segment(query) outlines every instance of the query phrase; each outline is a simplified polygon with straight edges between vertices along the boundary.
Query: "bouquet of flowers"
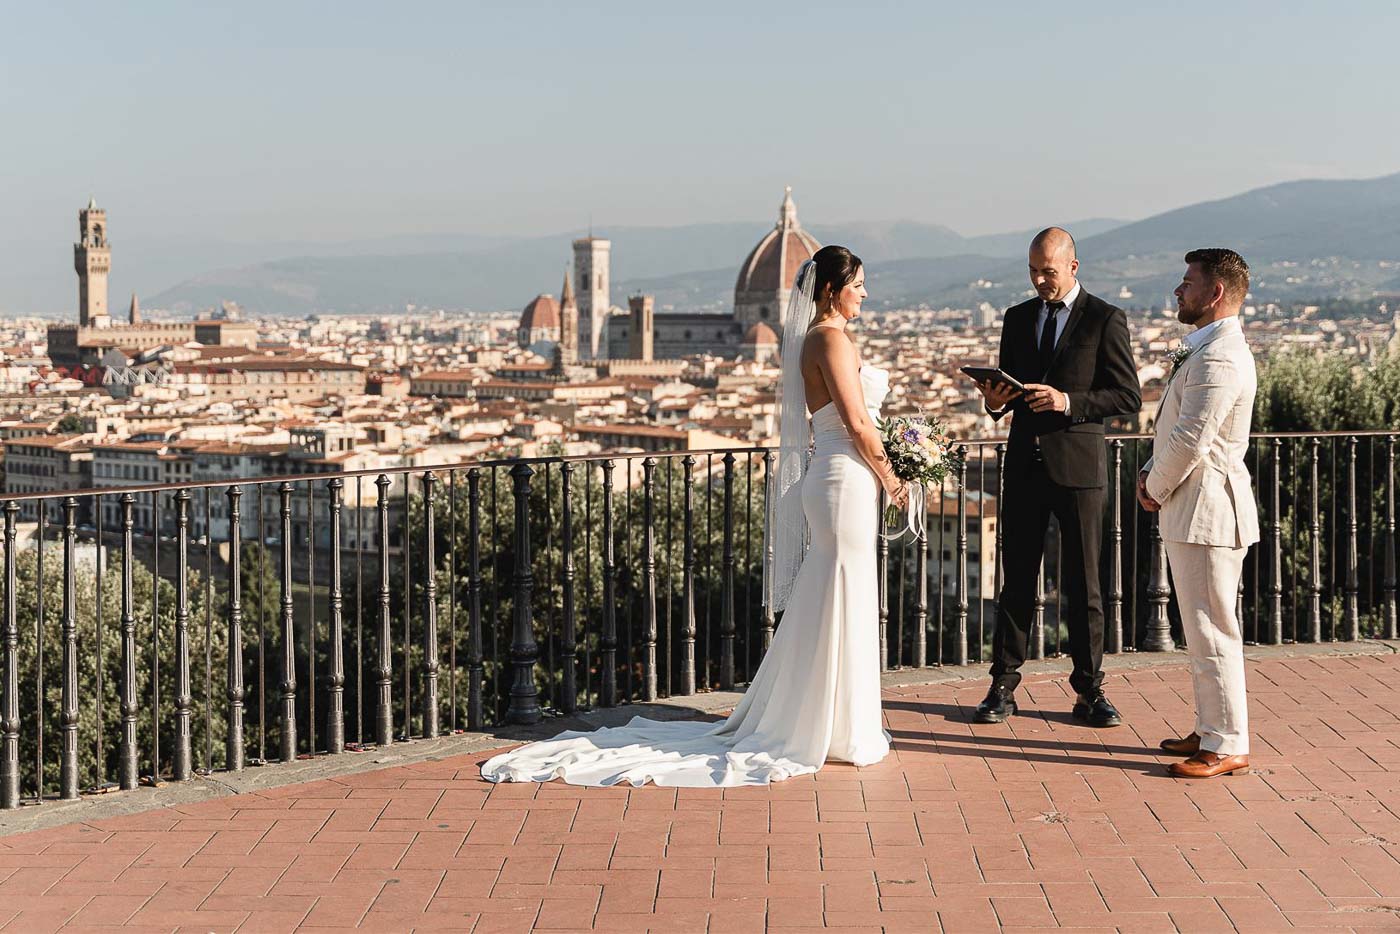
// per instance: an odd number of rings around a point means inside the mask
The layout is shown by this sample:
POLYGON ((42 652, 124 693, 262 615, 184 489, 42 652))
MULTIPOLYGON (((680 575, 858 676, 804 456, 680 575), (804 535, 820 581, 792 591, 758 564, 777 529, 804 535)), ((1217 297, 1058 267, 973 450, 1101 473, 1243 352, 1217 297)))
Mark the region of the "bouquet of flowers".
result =
MULTIPOLYGON (((881 419, 877 424, 886 454, 897 477, 911 485, 906 528, 917 536, 922 534, 924 521, 924 492, 927 487, 940 484, 962 464, 964 454, 961 448, 956 447, 944 424, 935 419, 909 416, 902 416, 889 419, 881 419)), ((886 525, 897 520, 897 509, 891 506, 886 515, 886 525)), ((902 530, 891 537, 898 538, 904 534, 902 530)))

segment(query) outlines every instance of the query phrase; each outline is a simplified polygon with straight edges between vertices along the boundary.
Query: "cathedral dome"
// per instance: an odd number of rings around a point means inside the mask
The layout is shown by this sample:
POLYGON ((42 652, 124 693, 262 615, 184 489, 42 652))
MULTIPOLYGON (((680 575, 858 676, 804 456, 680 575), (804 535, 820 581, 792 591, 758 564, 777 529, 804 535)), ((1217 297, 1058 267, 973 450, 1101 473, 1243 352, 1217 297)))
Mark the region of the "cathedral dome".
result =
POLYGON ((797 220, 795 205, 787 188, 777 224, 755 246, 741 267, 735 286, 737 303, 741 296, 750 293, 772 293, 789 290, 802 263, 812 258, 821 245, 813 236, 801 228, 797 220))
POLYGON ((531 330, 558 329, 560 325, 560 316, 559 305, 553 296, 549 294, 540 294, 524 308, 519 326, 520 330, 531 330))
POLYGON ((758 346, 769 345, 777 345, 779 341, 777 333, 769 326, 761 321, 749 328, 744 337, 742 343, 746 345, 754 345, 758 346))

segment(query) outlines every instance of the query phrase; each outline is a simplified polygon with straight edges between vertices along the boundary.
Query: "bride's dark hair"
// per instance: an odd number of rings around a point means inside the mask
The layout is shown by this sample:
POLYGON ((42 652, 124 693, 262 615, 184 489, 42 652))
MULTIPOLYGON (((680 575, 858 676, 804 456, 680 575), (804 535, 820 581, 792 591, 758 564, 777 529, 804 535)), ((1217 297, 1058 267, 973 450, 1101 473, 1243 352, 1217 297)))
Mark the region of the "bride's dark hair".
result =
POLYGON ((858 271, 863 266, 861 259, 845 247, 837 245, 828 245, 818 250, 812 258, 815 265, 814 299, 819 302, 827 296, 828 287, 832 296, 837 294, 854 280, 858 271))

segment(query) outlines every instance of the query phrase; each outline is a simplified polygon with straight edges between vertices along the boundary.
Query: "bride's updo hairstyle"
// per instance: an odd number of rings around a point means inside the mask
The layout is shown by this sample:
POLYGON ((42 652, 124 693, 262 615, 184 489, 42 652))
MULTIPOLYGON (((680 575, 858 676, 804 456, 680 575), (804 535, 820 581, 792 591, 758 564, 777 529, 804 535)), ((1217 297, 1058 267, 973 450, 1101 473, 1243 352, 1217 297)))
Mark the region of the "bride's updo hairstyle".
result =
POLYGON ((843 246, 829 245, 818 250, 813 257, 816 276, 813 295, 815 301, 820 302, 827 298, 838 294, 855 279, 857 273, 863 264, 859 257, 843 246))

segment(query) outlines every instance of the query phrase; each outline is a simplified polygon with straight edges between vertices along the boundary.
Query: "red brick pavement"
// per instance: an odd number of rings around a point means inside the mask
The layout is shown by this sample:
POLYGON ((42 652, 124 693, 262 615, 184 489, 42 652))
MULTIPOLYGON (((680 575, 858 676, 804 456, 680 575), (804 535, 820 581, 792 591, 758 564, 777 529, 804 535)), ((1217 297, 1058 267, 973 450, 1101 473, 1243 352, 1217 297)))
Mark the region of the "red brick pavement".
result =
POLYGON ((1062 679, 1032 678, 1022 689, 1023 714, 1007 725, 980 727, 965 720, 985 686, 972 682, 890 690, 885 708, 898 753, 873 768, 830 766, 817 775, 768 787, 720 791, 483 784, 476 775, 485 753, 415 764, 0 839, 0 926, 7 932, 127 930, 268 932, 295 929, 667 932, 803 931, 896 932, 1075 929, 1141 931, 1400 929, 1400 694, 1396 656, 1273 659, 1249 665, 1255 772, 1196 783, 1167 778, 1154 743, 1189 720, 1189 683, 1182 667, 1111 674, 1105 687, 1125 714, 1126 726, 1097 732, 1071 723, 1062 679))

